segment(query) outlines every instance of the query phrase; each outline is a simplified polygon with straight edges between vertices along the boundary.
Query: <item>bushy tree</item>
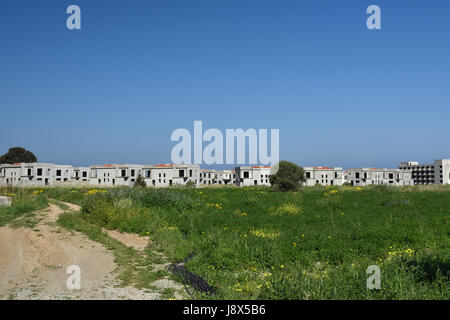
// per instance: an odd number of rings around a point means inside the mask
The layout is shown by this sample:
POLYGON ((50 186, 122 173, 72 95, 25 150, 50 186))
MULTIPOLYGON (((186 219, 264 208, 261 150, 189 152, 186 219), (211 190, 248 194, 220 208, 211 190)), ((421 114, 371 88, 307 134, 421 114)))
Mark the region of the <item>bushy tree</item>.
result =
POLYGON ((144 188, 148 186, 146 185, 144 177, 139 173, 135 181, 133 186, 135 187, 139 187, 144 188))
POLYGON ((22 163, 26 163, 37 162, 37 159, 35 155, 31 152, 23 148, 19 147, 14 147, 9 149, 7 153, 0 157, 0 164, 7 164, 22 163))
POLYGON ((278 171, 274 174, 269 177, 271 185, 275 190, 282 191, 297 191, 302 187, 302 183, 306 181, 304 169, 293 163, 286 161, 282 161, 278 163, 278 171))

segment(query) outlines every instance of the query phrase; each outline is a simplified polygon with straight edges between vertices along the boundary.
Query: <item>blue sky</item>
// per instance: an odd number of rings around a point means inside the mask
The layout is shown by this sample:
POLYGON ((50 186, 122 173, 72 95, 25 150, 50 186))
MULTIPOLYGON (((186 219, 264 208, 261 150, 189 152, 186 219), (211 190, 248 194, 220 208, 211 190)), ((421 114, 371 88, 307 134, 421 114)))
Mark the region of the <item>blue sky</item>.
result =
POLYGON ((193 120, 202 120, 204 128, 276 128, 280 129, 280 158, 304 165, 316 165, 396 167, 400 161, 411 160, 429 162, 439 158, 450 158, 450 1, 315 0, 307 1, 206 0, 114 1, 53 0, 39 1, 3 0, 0 9, 0 153, 5 153, 10 146, 22 146, 34 152, 40 161, 82 165, 102 163, 146 163, 169 162, 171 149, 170 135, 175 128, 193 129, 193 120), (82 30, 69 31, 66 27, 66 8, 73 3, 79 5, 82 12, 82 30), (366 29, 366 8, 372 4, 380 5, 382 12, 382 29, 374 31, 366 29))

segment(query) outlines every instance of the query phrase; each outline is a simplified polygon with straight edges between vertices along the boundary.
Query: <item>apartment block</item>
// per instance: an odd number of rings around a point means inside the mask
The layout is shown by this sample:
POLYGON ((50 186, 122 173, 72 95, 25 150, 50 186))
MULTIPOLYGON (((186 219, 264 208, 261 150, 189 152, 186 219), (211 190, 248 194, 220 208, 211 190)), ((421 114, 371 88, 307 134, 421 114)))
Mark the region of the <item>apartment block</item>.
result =
POLYGON ((326 186, 331 185, 335 185, 339 186, 344 184, 344 177, 343 168, 339 167, 322 167, 304 167, 306 181, 303 185, 310 186, 319 185, 326 186))
POLYGON ((435 160, 433 164, 420 164, 416 161, 401 162, 399 168, 405 170, 411 170, 412 174, 412 178, 415 185, 441 184, 450 184, 450 159, 438 159, 440 160, 435 160))
POLYGON ((270 177, 270 172, 271 166, 241 166, 235 168, 235 186, 270 186, 269 175, 270 177))
POLYGON ((412 174, 410 170, 397 169, 361 168, 353 168, 351 169, 347 169, 346 182, 350 183, 353 186, 383 185, 396 186, 402 186, 413 185, 412 174))

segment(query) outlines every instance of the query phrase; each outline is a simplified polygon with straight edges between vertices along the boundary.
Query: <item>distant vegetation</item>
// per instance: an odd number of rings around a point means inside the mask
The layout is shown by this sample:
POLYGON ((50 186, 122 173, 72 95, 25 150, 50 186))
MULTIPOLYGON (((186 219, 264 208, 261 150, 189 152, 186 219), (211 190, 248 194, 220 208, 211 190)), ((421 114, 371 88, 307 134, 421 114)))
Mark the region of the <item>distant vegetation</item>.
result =
POLYGON ((14 147, 9 149, 7 153, 1 156, 0 157, 0 164, 7 164, 22 163, 26 163, 37 162, 37 158, 32 152, 20 147, 14 147))

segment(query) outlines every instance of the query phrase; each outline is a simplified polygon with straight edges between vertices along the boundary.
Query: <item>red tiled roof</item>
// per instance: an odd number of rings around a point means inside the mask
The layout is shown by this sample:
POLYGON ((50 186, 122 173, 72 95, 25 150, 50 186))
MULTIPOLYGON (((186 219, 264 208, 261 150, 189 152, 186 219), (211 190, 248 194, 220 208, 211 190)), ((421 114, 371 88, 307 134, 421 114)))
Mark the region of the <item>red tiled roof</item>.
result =
POLYGON ((270 166, 254 166, 251 168, 270 168, 270 166))
POLYGON ((102 165, 102 167, 113 167, 116 165, 110 164, 104 164, 106 165, 102 165))
POLYGON ((173 164, 157 164, 159 165, 155 165, 154 167, 173 167, 173 164))
POLYGON ((320 169, 333 170, 333 168, 327 167, 313 167, 316 169, 320 169))

